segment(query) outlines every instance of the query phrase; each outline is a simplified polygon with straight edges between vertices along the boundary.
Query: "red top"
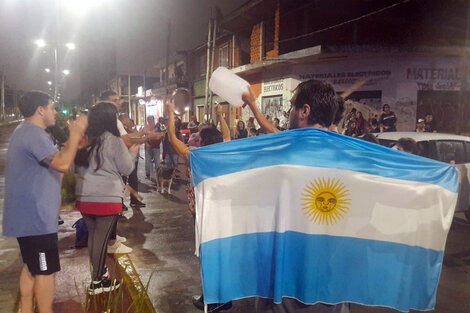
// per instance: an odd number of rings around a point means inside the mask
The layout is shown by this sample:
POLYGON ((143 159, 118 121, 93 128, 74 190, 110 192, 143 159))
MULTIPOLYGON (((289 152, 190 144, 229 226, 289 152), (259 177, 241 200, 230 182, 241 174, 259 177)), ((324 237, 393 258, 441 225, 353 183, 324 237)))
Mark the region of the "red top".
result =
POLYGON ((82 213, 85 214, 104 216, 119 214, 122 210, 122 203, 109 203, 87 202, 82 202, 76 201, 76 209, 82 213))

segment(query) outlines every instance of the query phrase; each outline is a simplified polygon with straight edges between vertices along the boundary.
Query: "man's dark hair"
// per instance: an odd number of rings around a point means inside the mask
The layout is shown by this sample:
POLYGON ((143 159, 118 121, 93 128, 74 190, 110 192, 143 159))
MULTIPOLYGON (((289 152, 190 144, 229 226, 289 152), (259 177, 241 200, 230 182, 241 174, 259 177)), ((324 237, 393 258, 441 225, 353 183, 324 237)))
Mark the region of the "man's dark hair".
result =
POLYGON ((105 101, 109 99, 110 96, 114 96, 118 94, 115 91, 111 90, 107 90, 105 91, 101 94, 99 98, 101 101, 105 101))
POLYGON ((45 107, 50 103, 48 102, 54 99, 46 93, 39 91, 32 91, 25 94, 21 99, 19 105, 19 109, 22 115, 26 118, 33 116, 39 106, 45 107))
POLYGON ((379 144, 379 140, 374 135, 370 133, 367 133, 363 136, 359 138, 361 139, 372 143, 379 144))
POLYGON ((343 119, 344 111, 344 99, 340 96, 336 96, 337 105, 336 106, 336 112, 335 117, 333 123, 335 125, 339 125, 340 121, 343 119))
MULTIPOLYGON (((294 105, 296 109, 301 109, 305 103, 310 106, 310 113, 307 122, 310 125, 318 124, 324 127, 329 127, 336 119, 337 115, 339 112, 338 107, 341 103, 332 86, 317 80, 311 80, 301 83, 296 87, 297 93, 294 105)), ((344 109, 344 103, 343 105, 343 111, 344 109)))
POLYGON ((403 151, 414 154, 418 154, 419 153, 419 149, 417 143, 414 139, 406 137, 402 137, 404 138, 400 138, 397 143, 397 146, 402 148, 404 150, 403 151))
POLYGON ((215 128, 216 127, 210 126, 212 127, 206 127, 202 129, 200 133, 201 141, 201 146, 205 146, 217 143, 223 142, 223 138, 222 133, 215 128))

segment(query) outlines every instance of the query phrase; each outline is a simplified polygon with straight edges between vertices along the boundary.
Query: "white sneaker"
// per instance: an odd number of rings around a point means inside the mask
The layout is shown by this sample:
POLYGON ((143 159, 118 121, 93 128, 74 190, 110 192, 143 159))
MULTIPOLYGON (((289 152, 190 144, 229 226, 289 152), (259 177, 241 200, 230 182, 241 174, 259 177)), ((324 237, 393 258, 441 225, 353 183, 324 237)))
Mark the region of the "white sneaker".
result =
POLYGON ((120 242, 118 241, 117 240, 115 244, 110 246, 108 244, 108 249, 107 253, 110 254, 125 254, 130 253, 134 250, 131 248, 126 246, 120 242))
POLYGON ((116 235, 116 240, 122 243, 126 242, 127 240, 127 238, 125 237, 121 237, 123 236, 116 235))

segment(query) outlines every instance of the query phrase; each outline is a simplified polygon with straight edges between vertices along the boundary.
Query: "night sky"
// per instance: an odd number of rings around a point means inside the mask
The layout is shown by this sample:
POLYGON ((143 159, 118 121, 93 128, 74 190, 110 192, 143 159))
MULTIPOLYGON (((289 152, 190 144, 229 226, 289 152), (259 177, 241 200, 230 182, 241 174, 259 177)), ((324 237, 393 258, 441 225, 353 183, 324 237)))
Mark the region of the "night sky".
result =
POLYGON ((59 57, 59 70, 68 69, 72 72, 66 79, 63 96, 67 101, 76 98, 79 93, 79 60, 80 46, 106 44, 102 38, 114 38, 116 42, 117 72, 122 73, 142 74, 144 70, 151 73, 152 65, 165 56, 168 20, 171 19, 171 36, 170 51, 190 49, 204 43, 207 30, 211 6, 217 5, 225 14, 244 4, 247 0, 0 0, 0 68, 4 68, 8 85, 14 88, 27 90, 34 89, 48 91, 47 81, 53 78, 43 70, 47 67, 53 68, 53 43, 40 51, 34 44, 34 39, 43 38, 49 43, 57 42, 59 57), (74 42, 77 46, 76 51, 68 51, 63 44, 68 42, 74 42), (77 3, 81 5, 89 3, 88 9, 82 11, 73 5, 77 3))

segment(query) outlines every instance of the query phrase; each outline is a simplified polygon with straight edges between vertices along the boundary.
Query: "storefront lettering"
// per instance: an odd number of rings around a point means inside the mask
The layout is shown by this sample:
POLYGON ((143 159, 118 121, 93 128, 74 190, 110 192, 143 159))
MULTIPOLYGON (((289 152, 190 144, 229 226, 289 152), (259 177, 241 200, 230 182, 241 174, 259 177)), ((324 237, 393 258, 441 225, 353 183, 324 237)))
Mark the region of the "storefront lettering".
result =
POLYGON ((392 74, 391 70, 378 70, 374 71, 364 71, 348 72, 326 73, 315 73, 299 74, 299 78, 302 80, 317 79, 335 79, 350 78, 349 80, 338 80, 342 83, 347 82, 351 82, 351 78, 357 78, 378 77, 389 76, 392 74))
POLYGON ((281 83, 279 84, 273 85, 263 86, 263 92, 282 91, 283 91, 284 87, 283 88, 283 83, 281 83))
POLYGON ((434 90, 459 90, 461 86, 461 82, 459 81, 447 81, 449 82, 445 82, 427 83, 417 82, 418 90, 424 91, 425 90, 429 91, 434 90))
POLYGON ((459 69, 457 68, 407 68, 407 80, 460 80, 459 69))

